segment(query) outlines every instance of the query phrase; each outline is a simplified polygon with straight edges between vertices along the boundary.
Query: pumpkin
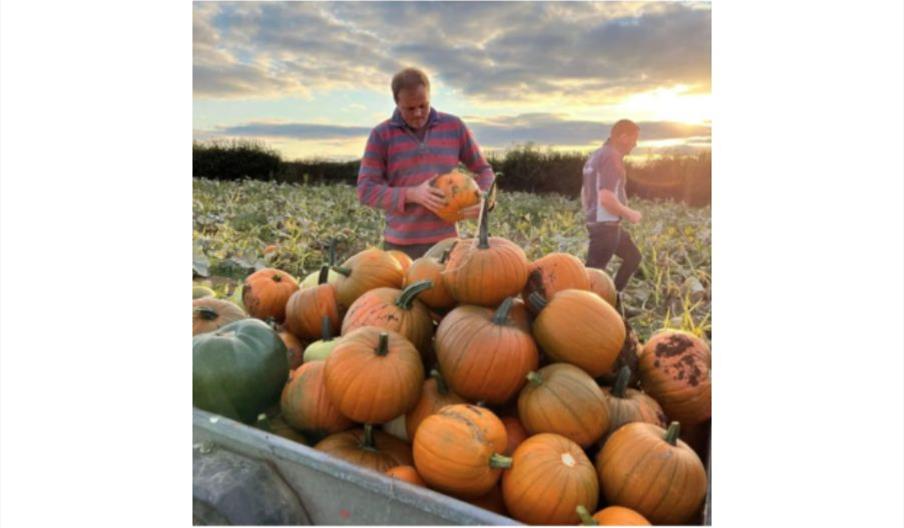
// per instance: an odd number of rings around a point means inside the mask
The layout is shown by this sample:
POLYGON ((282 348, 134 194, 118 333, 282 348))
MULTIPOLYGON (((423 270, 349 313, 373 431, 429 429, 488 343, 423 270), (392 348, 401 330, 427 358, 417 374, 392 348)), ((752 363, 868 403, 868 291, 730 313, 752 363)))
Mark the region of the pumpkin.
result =
POLYGON ((408 270, 412 263, 411 257, 405 253, 399 250, 389 250, 388 253, 394 258, 398 261, 402 268, 403 274, 408 270))
POLYGON ((307 445, 307 439, 300 433, 293 429, 279 416, 269 419, 265 413, 260 413, 255 426, 265 431, 299 443, 307 445))
POLYGON ((300 341, 291 333, 286 330, 278 330, 278 334, 286 347, 287 351, 287 357, 289 364, 289 369, 293 370, 299 367, 303 363, 304 344, 300 341))
MULTIPOLYGON (((441 310, 453 307, 457 303, 446 288, 441 275, 451 248, 445 251, 440 257, 431 257, 426 255, 414 260, 406 272, 403 282, 404 287, 426 279, 432 283, 432 287, 419 294, 418 299, 433 310, 441 310)), ((453 239, 453 244, 457 243, 457 239, 453 239)))
POLYGON ((427 257, 438 259, 442 258, 443 254, 450 250, 454 245, 463 240, 457 237, 449 237, 438 242, 425 252, 424 256, 427 257))
POLYGON ((409 446, 403 442, 381 431, 373 430, 371 425, 365 425, 363 429, 355 429, 331 435, 318 442, 313 448, 353 464, 383 473, 394 467, 413 464, 409 446))
POLYGON ((327 282, 328 268, 325 264, 320 271, 318 285, 310 288, 300 289, 293 293, 288 300, 285 309, 285 325, 288 330, 301 339, 316 339, 322 335, 322 322, 324 317, 328 317, 330 321, 332 334, 338 332, 342 321, 336 296, 336 288, 327 282))
POLYGON ((547 299, 552 298, 557 292, 568 289, 590 290, 589 276, 583 263, 572 255, 560 252, 554 252, 546 255, 536 260, 529 265, 527 282, 522 292, 522 296, 526 301, 532 293, 537 292, 547 299))
POLYGON ((430 182, 430 186, 439 189, 444 193, 445 204, 434 213, 447 222, 452 223, 465 219, 460 210, 478 204, 481 198, 481 191, 475 179, 470 174, 454 169, 449 172, 433 178, 430 182))
POLYGON ((507 446, 504 454, 507 456, 511 456, 516 448, 525 440, 530 436, 517 417, 508 416, 501 419, 506 429, 507 437, 507 446))
POLYGON ((347 309, 359 297, 370 290, 383 287, 400 289, 404 275, 401 264, 387 252, 377 248, 368 248, 352 256, 339 267, 333 269, 342 275, 336 284, 336 297, 341 309, 347 309))
POLYGON ((638 513, 628 508, 620 506, 609 506, 599 511, 591 516, 588 510, 583 506, 578 506, 577 511, 583 525, 602 525, 625 526, 633 526, 650 525, 648 520, 638 513))
MULTIPOLYGON (((340 274, 332 270, 332 268, 336 263, 336 242, 335 238, 331 238, 328 247, 328 259, 327 264, 329 268, 327 279, 327 282, 335 286, 341 276, 340 274)), ((320 270, 309 273, 301 282, 300 285, 300 289, 303 289, 317 286, 320 282, 320 270)))
POLYGON ((589 267, 585 267, 587 273, 590 281, 589 290, 595 293, 608 302, 615 309, 617 300, 617 291, 615 287, 614 282, 607 272, 597 268, 589 267))
POLYGON ((488 200, 483 200, 478 238, 463 241, 455 245, 451 252, 441 276, 447 289, 454 299, 460 303, 492 307, 498 306, 505 298, 520 293, 526 284, 529 263, 523 249, 509 240, 499 237, 488 237, 487 205, 488 200))
POLYGON ((421 392, 424 376, 420 355, 411 343, 398 333, 374 327, 362 327, 347 334, 334 348, 325 362, 325 380, 328 397, 344 415, 360 423, 384 423, 408 411, 416 404, 421 392))
POLYGON ((504 300, 497 310, 471 305, 459 305, 443 318, 436 331, 435 348, 440 368, 453 391, 470 400, 483 401, 489 404, 502 404, 514 397, 525 384, 527 373, 537 368, 539 361, 539 352, 531 334, 517 321, 508 317, 513 305, 513 297, 504 300))
POLYGON ((414 464, 418 472, 430 487, 461 498, 475 498, 488 494, 496 484, 502 469, 510 466, 511 459, 502 455, 506 447, 507 440, 505 428, 500 420, 489 410, 471 405, 457 404, 444 407, 424 420, 418 428, 413 443, 414 464))
POLYGON ((242 301, 247 312, 253 317, 264 320, 271 319, 281 324, 285 318, 286 304, 289 298, 299 287, 294 277, 284 271, 273 268, 264 268, 253 273, 244 280, 242 291, 242 301))
POLYGON ((597 379, 602 383, 608 385, 614 385, 621 368, 627 366, 631 372, 631 376, 628 382, 627 387, 638 388, 639 384, 639 376, 638 371, 639 357, 642 350, 642 345, 636 333, 628 322, 629 321, 623 319, 625 326, 626 336, 621 350, 611 370, 597 379))
POLYGON ((328 316, 324 316, 321 323, 321 339, 312 343, 304 349, 303 358, 303 362, 307 362, 319 360, 326 360, 339 340, 333 337, 331 320, 328 316))
POLYGON ((426 354, 432 340, 434 326, 427 307, 423 303, 416 299, 417 295, 432 286, 431 281, 420 281, 408 286, 403 290, 391 288, 376 288, 361 295, 349 308, 342 322, 341 333, 345 335, 361 327, 373 326, 397 332, 410 341, 422 354, 426 354))
POLYGON ((707 491, 707 475, 702 462, 696 453, 685 443, 679 439, 680 428, 679 423, 673 421, 667 430, 653 424, 638 422, 630 423, 613 432, 597 456, 595 464, 604 495, 609 504, 623 506, 633 509, 654 524, 687 524, 700 509, 707 491))
POLYGON ((414 485, 426 487, 426 484, 412 465, 401 465, 392 468, 386 471, 385 474, 390 477, 395 479, 404 481, 414 485))
POLYGON ((643 422, 655 424, 664 427, 668 424, 666 416, 658 403, 651 397, 638 390, 626 388, 631 377, 630 367, 624 366, 621 370, 615 384, 611 389, 607 388, 602 389, 608 412, 609 420, 609 426, 604 434, 604 438, 626 423, 637 422, 643 422))
POLYGON ((616 310, 598 296, 588 291, 569 289, 558 292, 548 301, 536 292, 529 297, 529 302, 538 313, 532 324, 533 335, 543 351, 553 361, 570 363, 581 368, 593 377, 603 375, 612 368, 623 346, 626 333, 623 320, 616 310))
POLYGON ((193 300, 193 326, 192 331, 193 335, 209 332, 213 331, 225 325, 238 320, 244 319, 248 317, 243 310, 233 303, 229 301, 217 299, 210 297, 205 297, 193 300))
POLYGON ((522 390, 518 398, 518 416, 525 429, 531 434, 544 433, 555 433, 569 439, 586 448, 600 438, 609 426, 609 417, 602 391, 586 372, 570 364, 557 363, 528 374, 529 383, 522 390))
POLYGON ((660 404, 669 418, 690 425, 702 423, 711 417, 711 379, 710 375, 711 355, 709 347, 703 340, 688 332, 677 330, 664 330, 654 334, 645 345, 639 359, 640 378, 644 390, 660 404))
POLYGON ((579 505, 589 505, 595 509, 599 495, 599 485, 594 467, 579 445, 564 437, 556 434, 544 433, 529 437, 517 448, 512 456, 511 468, 505 471, 502 478, 502 489, 506 507, 513 518, 527 524, 545 525, 560 524, 576 524, 579 519, 576 509, 579 505))
POLYGON ((286 348, 278 334, 262 321, 250 318, 233 322, 209 333, 199 334, 193 338, 192 372, 193 376, 193 406, 247 423, 253 423, 259 414, 276 401, 288 377, 289 372, 286 348))
POLYGON ((200 285, 193 285, 193 300, 208 297, 215 297, 215 292, 210 288, 206 286, 200 285))
POLYGON ((289 425, 298 430, 310 432, 316 434, 330 434, 340 432, 350 428, 354 425, 352 421, 341 414, 336 406, 332 403, 327 394, 324 382, 324 361, 314 361, 305 363, 295 370, 292 377, 282 390, 280 404, 282 417, 289 425))
POLYGON ((496 485, 485 495, 475 498, 465 499, 466 502, 478 507, 495 513, 504 516, 509 516, 508 511, 506 509, 504 499, 502 493, 501 485, 496 485))
POLYGON ((467 403, 462 397, 450 390, 439 371, 433 369, 430 373, 430 378, 424 382, 420 397, 416 405, 407 413, 405 421, 408 440, 413 440, 418 427, 426 417, 436 413, 440 409, 447 405, 467 403))

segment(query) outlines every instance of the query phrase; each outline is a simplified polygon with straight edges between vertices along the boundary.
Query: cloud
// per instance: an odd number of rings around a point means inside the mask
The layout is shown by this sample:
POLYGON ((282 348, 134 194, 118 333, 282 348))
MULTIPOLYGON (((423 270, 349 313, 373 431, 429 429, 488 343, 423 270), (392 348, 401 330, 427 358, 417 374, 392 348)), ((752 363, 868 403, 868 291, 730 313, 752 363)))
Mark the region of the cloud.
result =
POLYGON ((260 137, 280 137, 298 139, 311 139, 326 140, 365 137, 370 133, 371 128, 301 123, 249 123, 247 124, 217 128, 216 132, 225 136, 260 137))

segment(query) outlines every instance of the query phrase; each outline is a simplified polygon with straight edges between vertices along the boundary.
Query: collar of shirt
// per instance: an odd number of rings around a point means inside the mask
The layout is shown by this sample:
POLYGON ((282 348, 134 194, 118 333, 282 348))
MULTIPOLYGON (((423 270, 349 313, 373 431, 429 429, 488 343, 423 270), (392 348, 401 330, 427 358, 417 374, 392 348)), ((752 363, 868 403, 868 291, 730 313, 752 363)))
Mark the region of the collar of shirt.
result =
MULTIPOLYGON (((390 124, 397 127, 403 128, 407 128, 407 125, 404 121, 397 107, 394 111, 390 120, 390 124)), ((431 106, 427 122, 425 126, 426 128, 430 128, 436 124, 438 120, 438 114, 436 110, 431 106)))

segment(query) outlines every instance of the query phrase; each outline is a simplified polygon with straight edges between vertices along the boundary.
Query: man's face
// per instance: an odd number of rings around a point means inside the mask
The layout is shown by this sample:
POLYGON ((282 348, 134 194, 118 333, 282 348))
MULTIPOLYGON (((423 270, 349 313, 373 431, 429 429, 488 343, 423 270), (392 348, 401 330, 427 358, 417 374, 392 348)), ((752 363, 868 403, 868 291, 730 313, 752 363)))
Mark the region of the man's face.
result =
POLYGON ((636 132, 620 134, 616 139, 617 147, 623 155, 628 155, 636 147, 639 136, 639 131, 636 132))
POLYGON ((429 98, 429 91, 422 84, 414 88, 404 88, 399 91, 398 95, 397 106, 405 123, 413 129, 418 130, 422 128, 426 125, 429 114, 430 107, 429 98))

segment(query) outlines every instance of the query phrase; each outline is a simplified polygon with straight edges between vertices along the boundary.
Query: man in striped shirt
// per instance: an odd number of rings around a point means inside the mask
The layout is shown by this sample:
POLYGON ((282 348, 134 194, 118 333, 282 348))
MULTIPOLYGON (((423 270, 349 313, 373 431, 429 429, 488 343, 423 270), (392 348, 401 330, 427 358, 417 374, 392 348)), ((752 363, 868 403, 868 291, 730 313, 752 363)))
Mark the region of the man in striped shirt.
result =
MULTIPOLYGON (((434 212, 443 205, 443 192, 430 185, 432 178, 458 167, 460 161, 474 174, 481 190, 486 191, 492 183, 494 176, 491 166, 487 163, 470 131, 458 117, 437 111, 430 107, 430 85, 427 76, 418 69, 408 68, 395 75, 391 85, 396 108, 391 118, 377 125, 370 134, 361 163, 357 181, 357 197, 362 204, 384 210, 386 215, 383 248, 401 250, 413 258, 421 257, 435 242, 458 235, 456 226, 438 217, 434 212)), ((466 218, 476 218, 479 214, 480 205, 461 210, 466 218)))

